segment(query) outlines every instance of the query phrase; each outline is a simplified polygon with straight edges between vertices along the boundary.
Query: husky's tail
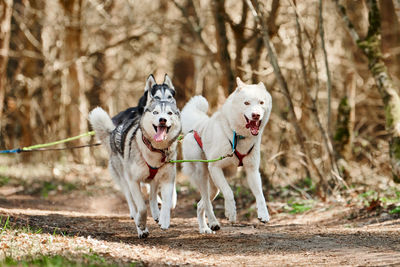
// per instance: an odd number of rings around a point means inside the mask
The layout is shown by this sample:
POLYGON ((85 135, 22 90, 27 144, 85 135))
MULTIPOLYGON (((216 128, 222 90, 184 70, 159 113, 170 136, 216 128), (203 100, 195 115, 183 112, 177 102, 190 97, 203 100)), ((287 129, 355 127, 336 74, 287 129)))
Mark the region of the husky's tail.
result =
POLYGON ((198 95, 191 98, 187 104, 184 107, 181 112, 182 128, 183 133, 186 134, 192 130, 198 130, 205 121, 209 119, 208 115, 206 114, 209 106, 207 100, 202 96, 198 95))
POLYGON ((94 108, 89 114, 89 121, 97 136, 103 144, 108 144, 107 149, 109 146, 109 142, 110 134, 114 129, 115 127, 110 117, 102 108, 98 107, 94 108))

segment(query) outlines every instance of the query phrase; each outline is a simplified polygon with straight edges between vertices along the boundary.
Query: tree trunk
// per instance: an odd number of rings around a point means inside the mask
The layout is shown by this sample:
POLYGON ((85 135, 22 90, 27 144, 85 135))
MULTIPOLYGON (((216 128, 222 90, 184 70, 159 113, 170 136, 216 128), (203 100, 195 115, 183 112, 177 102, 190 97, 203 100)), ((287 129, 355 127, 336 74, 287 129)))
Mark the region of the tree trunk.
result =
POLYGON ((236 87, 235 82, 235 74, 231 64, 232 64, 230 55, 228 49, 228 41, 226 28, 225 21, 225 16, 226 14, 224 5, 226 0, 219 0, 217 1, 212 1, 212 7, 215 24, 216 31, 215 32, 218 50, 217 55, 218 62, 220 63, 222 71, 221 84, 225 90, 226 87, 228 94, 232 93, 236 87))
MULTIPOLYGON (((296 136, 297 141, 301 148, 302 156, 304 162, 308 162, 314 169, 320 178, 320 180, 324 180, 322 176, 311 157, 309 155, 305 146, 305 136, 298 123, 296 117, 294 110, 294 106, 288 86, 286 81, 282 73, 275 54, 275 50, 273 45, 270 41, 269 36, 267 25, 264 20, 264 16, 262 12, 259 7, 258 1, 254 0, 255 4, 253 7, 251 0, 246 0, 246 4, 247 3, 257 23, 260 25, 262 37, 263 37, 264 43, 267 48, 270 62, 273 67, 274 71, 277 81, 280 85, 283 90, 289 106, 289 110, 291 119, 295 130, 296 136)), ((310 177, 310 171, 307 165, 305 168, 306 176, 310 177)))
POLYGON ((338 3, 338 0, 336 0, 337 8, 350 32, 350 34, 358 46, 368 58, 368 67, 375 80, 376 85, 382 98, 385 110, 386 122, 386 128, 389 134, 390 154, 393 178, 395 182, 400 182, 400 98, 398 94, 398 88, 395 88, 394 84, 389 74, 382 55, 381 46, 381 20, 379 8, 376 0, 368 0, 369 14, 369 25, 367 37, 362 41, 359 37, 347 15, 344 7, 338 3))
MULTIPOLYGON (((12 0, 0 0, 0 47, 1 51, 0 56, 0 124, 2 116, 4 105, 4 101, 6 82, 6 70, 8 61, 9 41, 10 41, 11 23, 12 8, 13 2, 12 0)), ((0 128, 1 130, 1 123, 0 128)))
MULTIPOLYGON (((78 135, 83 132, 81 120, 80 108, 80 104, 84 99, 80 99, 81 91, 78 73, 78 68, 76 60, 80 55, 81 47, 81 14, 82 0, 60 0, 61 5, 63 8, 66 18, 66 22, 63 43, 62 60, 69 65, 62 71, 62 86, 63 94, 66 100, 65 114, 61 114, 61 116, 65 116, 65 125, 64 125, 68 137, 78 135)), ((82 155, 81 150, 72 150, 76 161, 80 162, 82 159, 82 155)), ((80 140, 74 141, 73 145, 81 145, 80 140)))

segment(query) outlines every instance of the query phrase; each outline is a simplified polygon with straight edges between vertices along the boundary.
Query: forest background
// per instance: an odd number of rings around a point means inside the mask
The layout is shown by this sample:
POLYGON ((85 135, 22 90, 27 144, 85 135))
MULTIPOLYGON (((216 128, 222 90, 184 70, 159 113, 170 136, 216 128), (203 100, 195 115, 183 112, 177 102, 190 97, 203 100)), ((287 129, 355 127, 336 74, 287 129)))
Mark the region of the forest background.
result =
MULTIPOLYGON (((213 111, 217 110, 235 87, 235 76, 240 77, 248 83, 264 82, 273 98, 273 107, 270 120, 263 134, 261 170, 265 190, 286 185, 296 189, 299 183, 309 184, 313 192, 323 199, 329 194, 357 185, 379 189, 395 186, 400 170, 399 112, 400 58, 400 0, 362 1, 297 1, 293 0, 245 1, 211 1, 205 0, 191 1, 169 0, 145 1, 123 0, 66 0, 54 1, 32 0, 1 0, 0 5, 0 149, 8 149, 44 143, 77 135, 89 131, 88 112, 99 105, 113 115, 136 104, 143 91, 145 79, 152 72, 160 83, 165 73, 169 74, 176 88, 178 105, 181 109, 191 96, 201 94, 207 98, 213 111)), ((14 163, 30 163, 45 162, 50 165, 60 162, 70 162, 106 166, 107 158, 104 149, 86 148, 78 150, 36 153, 2 156, 2 160, 14 163)), ((86 138, 73 143, 79 145, 96 141, 86 138)))

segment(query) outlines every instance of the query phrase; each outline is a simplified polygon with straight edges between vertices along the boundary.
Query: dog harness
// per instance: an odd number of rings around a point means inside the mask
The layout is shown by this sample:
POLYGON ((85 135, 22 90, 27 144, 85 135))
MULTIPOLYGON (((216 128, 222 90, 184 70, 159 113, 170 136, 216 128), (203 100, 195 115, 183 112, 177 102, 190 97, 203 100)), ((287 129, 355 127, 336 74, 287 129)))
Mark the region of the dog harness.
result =
MULTIPOLYGON (((237 144, 240 139, 244 139, 246 137, 239 135, 237 135, 235 131, 232 132, 234 133, 233 140, 233 144, 230 139, 229 141, 232 147, 232 149, 236 157, 238 158, 239 162, 238 166, 243 166, 243 158, 250 154, 252 150, 254 147, 254 145, 251 147, 249 151, 245 154, 241 154, 236 148, 237 144)), ((196 141, 200 148, 203 150, 203 144, 200 136, 197 131, 193 130, 193 134, 196 141)))
POLYGON ((149 171, 149 176, 145 179, 147 180, 151 180, 155 177, 158 172, 159 168, 160 168, 163 166, 167 156, 165 150, 157 149, 152 146, 150 141, 147 138, 146 139, 142 133, 142 140, 149 150, 153 152, 157 152, 162 154, 161 162, 164 163, 159 167, 154 167, 150 165, 145 161, 145 162, 148 167, 149 171))

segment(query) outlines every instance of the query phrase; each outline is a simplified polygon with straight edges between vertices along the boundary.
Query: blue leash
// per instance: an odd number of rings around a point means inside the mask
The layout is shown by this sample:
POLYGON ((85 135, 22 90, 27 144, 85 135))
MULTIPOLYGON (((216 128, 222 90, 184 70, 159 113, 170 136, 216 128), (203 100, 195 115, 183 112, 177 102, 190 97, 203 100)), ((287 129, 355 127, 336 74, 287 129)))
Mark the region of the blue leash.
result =
POLYGON ((1 150, 0 153, 1 154, 15 153, 19 153, 23 151, 21 148, 16 148, 18 149, 5 150, 1 150))

